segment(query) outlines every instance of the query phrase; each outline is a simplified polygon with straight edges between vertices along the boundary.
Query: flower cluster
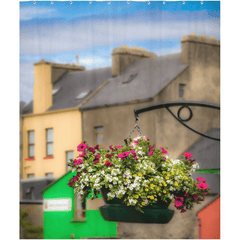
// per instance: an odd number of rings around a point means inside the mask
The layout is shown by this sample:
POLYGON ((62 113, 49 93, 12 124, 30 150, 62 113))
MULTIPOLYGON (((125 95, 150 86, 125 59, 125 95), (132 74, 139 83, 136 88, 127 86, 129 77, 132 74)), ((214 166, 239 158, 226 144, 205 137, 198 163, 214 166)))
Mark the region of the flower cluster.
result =
POLYGON ((82 142, 77 148, 80 153, 78 157, 70 160, 72 171, 78 173, 74 177, 70 179, 68 185, 73 188, 76 193, 80 194, 83 198, 92 193, 92 198, 97 197, 101 188, 108 188, 108 193, 107 195, 109 200, 116 198, 121 199, 128 206, 135 206, 136 209, 140 210, 145 207, 160 202, 164 202, 168 203, 173 202, 176 208, 182 213, 192 208, 194 203, 199 204, 210 191, 205 179, 201 177, 195 180, 191 177, 191 173, 195 171, 198 166, 192 154, 184 152, 181 159, 173 160, 168 157, 168 152, 165 148, 152 146, 148 138, 139 136, 134 139, 125 139, 125 146, 109 146, 109 149, 99 149, 99 146, 92 147, 88 146, 86 142, 82 142))

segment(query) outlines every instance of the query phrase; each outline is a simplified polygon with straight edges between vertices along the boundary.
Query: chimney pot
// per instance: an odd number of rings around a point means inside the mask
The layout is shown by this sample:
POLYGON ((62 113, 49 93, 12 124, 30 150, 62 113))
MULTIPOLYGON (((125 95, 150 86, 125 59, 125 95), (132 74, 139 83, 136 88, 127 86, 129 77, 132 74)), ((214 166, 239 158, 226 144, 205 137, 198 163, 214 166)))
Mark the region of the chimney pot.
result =
POLYGON ((202 34, 202 37, 206 38, 206 34, 202 34))

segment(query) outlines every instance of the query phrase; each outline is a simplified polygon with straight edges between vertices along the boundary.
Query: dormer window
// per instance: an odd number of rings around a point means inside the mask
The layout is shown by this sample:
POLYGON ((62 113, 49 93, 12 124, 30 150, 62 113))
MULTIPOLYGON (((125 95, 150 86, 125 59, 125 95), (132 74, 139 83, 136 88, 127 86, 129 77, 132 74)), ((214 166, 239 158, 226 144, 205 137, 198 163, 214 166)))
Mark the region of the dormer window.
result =
POLYGON ((53 88, 52 91, 52 95, 55 95, 58 91, 59 93, 60 87, 56 88, 53 88))
POLYGON ((78 96, 77 95, 76 99, 81 99, 87 96, 90 92, 91 91, 88 90, 80 92, 78 96))
POLYGON ((131 74, 127 80, 122 83, 125 84, 126 84, 131 82, 137 75, 137 73, 133 74, 131 74))

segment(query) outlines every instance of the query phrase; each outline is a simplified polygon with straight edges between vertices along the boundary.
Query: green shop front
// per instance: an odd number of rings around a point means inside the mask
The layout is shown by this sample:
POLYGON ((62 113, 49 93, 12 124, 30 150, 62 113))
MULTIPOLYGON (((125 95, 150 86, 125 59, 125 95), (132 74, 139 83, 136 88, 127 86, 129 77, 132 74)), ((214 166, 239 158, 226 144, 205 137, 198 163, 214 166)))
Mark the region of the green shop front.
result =
POLYGON ((117 223, 105 221, 100 214, 99 207, 105 204, 100 194, 100 198, 92 200, 88 197, 84 202, 75 194, 73 189, 67 185, 68 181, 76 174, 69 171, 42 191, 43 195, 43 239, 68 239, 73 238, 77 239, 84 238, 112 238, 117 237, 117 223))

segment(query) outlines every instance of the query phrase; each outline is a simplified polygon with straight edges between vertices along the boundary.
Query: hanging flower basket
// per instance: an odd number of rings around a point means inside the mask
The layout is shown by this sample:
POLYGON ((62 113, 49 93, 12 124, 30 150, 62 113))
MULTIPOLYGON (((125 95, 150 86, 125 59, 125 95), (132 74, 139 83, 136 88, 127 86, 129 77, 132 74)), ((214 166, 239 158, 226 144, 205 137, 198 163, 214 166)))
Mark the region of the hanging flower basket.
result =
POLYGON ((100 192, 106 204, 99 209, 104 220, 111 221, 153 223, 166 223, 170 221, 174 214, 173 210, 168 209, 169 204, 172 202, 176 208, 182 213, 192 208, 194 203, 200 203, 209 192, 209 188, 205 179, 199 178, 193 181, 191 174, 198 165, 193 157, 191 153, 184 153, 181 159, 173 160, 168 158, 168 152, 164 147, 157 148, 151 145, 149 139, 144 136, 139 136, 135 139, 127 138, 122 146, 109 146, 109 149, 99 149, 99 146, 91 147, 84 141, 76 148, 80 153, 76 159, 71 159, 70 163, 72 171, 78 173, 74 177, 70 179, 68 185, 74 188, 75 193, 79 194, 83 198, 91 194, 92 199, 97 197, 100 192))

